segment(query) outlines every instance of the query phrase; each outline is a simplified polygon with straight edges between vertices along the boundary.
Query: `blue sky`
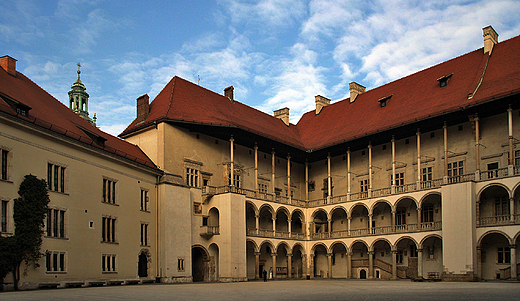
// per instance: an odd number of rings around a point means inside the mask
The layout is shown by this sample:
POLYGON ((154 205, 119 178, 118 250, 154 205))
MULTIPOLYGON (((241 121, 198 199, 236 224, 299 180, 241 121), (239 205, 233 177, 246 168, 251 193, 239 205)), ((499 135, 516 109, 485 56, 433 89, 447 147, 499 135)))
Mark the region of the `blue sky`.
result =
POLYGON ((77 75, 77 63, 81 62, 81 78, 90 96, 89 107, 90 115, 97 113, 99 127, 116 136, 136 117, 136 98, 147 92, 153 99, 171 78, 176 75, 196 83, 200 77, 200 85, 218 93, 233 84, 237 100, 270 114, 275 110, 285 107, 290 108, 291 123, 297 123, 302 114, 314 108, 314 96, 320 94, 336 102, 349 96, 349 82, 355 81, 370 89, 479 48, 483 47, 482 28, 492 24, 502 41, 520 34, 520 4, 518 0, 490 1, 431 0, 427 1, 338 1, 318 0, 306 1, 284 0, 153 1, 64 0, 60 1, 1 0, 0 5, 0 55, 9 55, 18 60, 17 68, 56 98, 68 105, 68 92, 77 75))

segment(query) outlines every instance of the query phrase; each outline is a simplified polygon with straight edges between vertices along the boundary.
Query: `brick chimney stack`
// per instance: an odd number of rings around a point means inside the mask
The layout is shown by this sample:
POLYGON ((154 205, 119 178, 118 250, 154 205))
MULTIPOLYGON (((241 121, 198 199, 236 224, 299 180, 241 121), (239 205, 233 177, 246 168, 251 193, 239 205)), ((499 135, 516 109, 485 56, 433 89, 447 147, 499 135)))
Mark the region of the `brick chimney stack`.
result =
POLYGON ((352 82, 349 84, 350 88, 350 103, 353 103, 359 95, 365 92, 366 89, 367 88, 355 82, 352 82))
POLYGON ((145 120, 149 114, 149 96, 146 94, 143 95, 137 98, 137 122, 141 122, 145 120))
POLYGON ((234 100, 234 87, 232 86, 230 86, 224 89, 224 94, 233 104, 234 100))
POLYGON ((488 53, 491 55, 493 48, 498 42, 498 35, 496 31, 491 27, 493 26, 488 26, 484 28, 483 27, 484 47, 484 53, 490 52, 488 53))
POLYGON ((327 98, 320 95, 317 95, 315 96, 316 110, 315 112, 317 116, 318 115, 324 107, 330 105, 331 100, 327 98))
POLYGON ((16 62, 17 60, 7 55, 0 57, 0 66, 9 74, 13 76, 16 76, 17 71, 16 70, 16 62))
POLYGON ((288 126, 289 126, 289 108, 286 107, 275 111, 274 112, 274 117, 275 117, 281 120, 288 126))

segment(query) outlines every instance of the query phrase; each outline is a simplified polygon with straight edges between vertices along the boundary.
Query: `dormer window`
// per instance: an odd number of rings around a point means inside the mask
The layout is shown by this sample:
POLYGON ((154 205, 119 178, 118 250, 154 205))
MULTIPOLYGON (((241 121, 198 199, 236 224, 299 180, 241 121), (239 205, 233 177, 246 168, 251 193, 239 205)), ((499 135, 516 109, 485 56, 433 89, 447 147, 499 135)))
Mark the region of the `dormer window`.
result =
POLYGON ((16 114, 26 117, 28 117, 29 113, 29 111, 32 108, 16 100, 6 97, 0 97, 0 100, 2 100, 6 103, 14 110, 18 113, 16 114))
POLYGON ((391 95, 384 97, 378 100, 379 104, 380 102, 380 107, 383 108, 387 106, 387 103, 389 99, 394 95, 392 93, 391 95))
POLYGON ((16 108, 17 114, 21 115, 22 116, 27 117, 28 113, 27 109, 25 109, 25 108, 21 106, 17 106, 16 108))
POLYGON ((451 73, 451 74, 443 76, 437 79, 438 83, 439 81, 440 88, 442 88, 446 86, 447 86, 448 83, 450 78, 452 77, 453 73, 451 73))

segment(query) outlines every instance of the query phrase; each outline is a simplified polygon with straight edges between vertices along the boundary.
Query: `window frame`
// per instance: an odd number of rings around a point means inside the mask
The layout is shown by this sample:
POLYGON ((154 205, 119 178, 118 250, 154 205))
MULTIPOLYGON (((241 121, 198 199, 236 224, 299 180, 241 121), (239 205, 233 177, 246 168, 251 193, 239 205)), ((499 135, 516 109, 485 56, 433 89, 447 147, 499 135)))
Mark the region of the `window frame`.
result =
POLYGON ((67 252, 63 251, 47 250, 45 253, 45 260, 46 258, 45 267, 45 272, 48 274, 67 274, 68 259, 67 252))
POLYGON ((9 230, 9 215, 10 211, 9 204, 9 200, 6 200, 2 199, 1 202, 0 215, 1 213, 0 228, 0 233, 10 233, 9 230))
POLYGON ((68 239, 67 234, 68 236, 67 229, 68 224, 67 221, 67 210, 68 209, 54 206, 48 206, 45 221, 45 237, 49 238, 68 239))
POLYGON ((66 176, 67 178, 66 172, 67 166, 63 164, 57 163, 48 160, 47 165, 47 190, 60 193, 66 194, 66 176))
POLYGON ((117 218, 112 216, 105 215, 103 216, 102 217, 102 227, 101 225, 102 237, 101 242, 104 243, 113 243, 117 244, 118 243, 117 238, 117 218))
POLYGON ((102 199, 102 203, 116 205, 118 205, 118 194, 119 190, 118 186, 118 180, 111 178, 107 177, 103 177, 102 199))
POLYGON ((140 210, 146 212, 150 212, 150 199, 148 194, 149 192, 149 190, 142 188, 141 189, 141 197, 140 210))
POLYGON ((117 255, 115 254, 102 254, 101 258, 102 262, 101 263, 101 267, 102 273, 107 274, 112 273, 116 273, 118 272, 117 265, 117 255))
POLYGON ((141 227, 140 246, 145 246, 149 247, 150 246, 149 241, 149 225, 151 225, 147 222, 141 222, 141 227))

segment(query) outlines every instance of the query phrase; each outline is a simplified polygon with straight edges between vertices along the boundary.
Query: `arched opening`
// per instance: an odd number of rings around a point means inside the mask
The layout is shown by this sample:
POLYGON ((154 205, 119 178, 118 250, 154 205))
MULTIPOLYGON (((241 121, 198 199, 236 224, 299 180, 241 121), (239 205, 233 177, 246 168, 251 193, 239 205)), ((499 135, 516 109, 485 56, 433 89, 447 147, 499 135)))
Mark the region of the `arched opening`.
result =
POLYGON ((209 272, 209 277, 208 281, 218 281, 219 279, 219 250, 218 246, 214 243, 210 245, 208 250, 210 258, 209 259, 209 268, 208 266, 209 272))
POLYGON ((348 224, 346 211, 342 208, 337 208, 333 210, 331 218, 331 236, 334 237, 346 237, 348 234, 348 224))
POLYGON ((206 263, 207 259, 206 251, 203 248, 195 246, 196 247, 192 247, 192 274, 193 282, 200 282, 205 281, 205 277, 207 274, 207 267, 206 263))
POLYGON ((328 265, 327 252, 326 248, 322 245, 319 245, 315 247, 314 254, 314 277, 321 278, 327 278, 329 277, 328 272, 328 265))
POLYGON ((486 280, 499 279, 511 279, 511 250, 509 240, 504 234, 494 232, 486 234, 482 239, 480 246, 480 258, 482 273, 482 278, 486 280))
POLYGON ((395 222, 395 228, 397 232, 405 232, 409 231, 409 225, 417 225, 418 221, 417 205, 414 200, 408 198, 404 198, 399 201, 396 205, 395 222))
POLYGON ((272 245, 268 242, 264 242, 260 247, 259 269, 259 274, 263 276, 263 271, 267 271, 267 276, 270 280, 272 277, 272 268, 273 266, 272 255, 274 251, 272 245))
POLYGON ((384 234, 392 232, 392 215, 391 208, 389 204, 385 202, 379 202, 372 208, 372 234, 384 234))
POLYGON ((432 236, 425 239, 422 243, 422 270, 423 278, 437 278, 442 277, 443 273, 443 259, 442 240, 436 236, 432 236))
POLYGON ((300 211, 295 211, 292 213, 291 222, 291 229, 292 237, 295 237, 303 239, 305 231, 304 232, 303 223, 304 221, 302 212, 300 211))
POLYGON ((359 204, 355 205, 351 212, 351 236, 363 236, 368 234, 369 227, 369 223, 368 210, 365 206, 359 204))
POLYGON ((276 215, 276 222, 275 220, 276 227, 275 231, 284 237, 288 237, 283 234, 288 234, 288 216, 285 210, 278 210, 277 214, 276 215))
POLYGON ((251 231, 252 230, 256 230, 256 212, 253 205, 251 203, 247 202, 246 203, 246 228, 251 231))
POLYGON ((247 272, 247 278, 250 279, 255 279, 257 278, 256 271, 256 260, 255 251, 256 247, 255 245, 252 241, 248 240, 246 242, 246 252, 247 272))
POLYGON ((417 245, 412 239, 408 238, 402 238, 397 242, 396 247, 396 253, 397 275, 398 278, 407 278, 414 279, 418 278, 418 274, 419 264, 423 264, 418 262, 418 250, 417 245))
POLYGON ((149 252, 146 250, 143 251, 142 250, 138 257, 138 277, 148 277, 148 270, 149 252))
POLYGON ((431 194, 424 198, 421 205, 421 222, 420 229, 440 229, 442 220, 441 195, 437 194, 431 194))
POLYGON ((387 240, 380 240, 375 242, 373 246, 374 255, 373 265, 375 270, 378 269, 380 273, 379 277, 375 275, 375 278, 380 278, 389 279, 393 277, 392 270, 392 264, 393 262, 392 257, 393 255, 391 251, 391 247, 387 240))
POLYGON ((219 212, 217 208, 214 207, 210 209, 208 213, 208 226, 211 227, 219 227, 219 212))
POLYGON ((292 277, 295 278, 300 278, 304 277, 305 273, 303 269, 304 265, 304 255, 302 251, 303 249, 301 245, 297 245, 293 247, 292 255, 292 277))
POLYGON ((359 279, 367 279, 367 273, 366 269, 360 269, 359 272, 359 279))
POLYGON ((366 244, 364 242, 358 241, 353 244, 351 248, 352 252, 351 269, 355 272, 351 274, 354 275, 358 275, 359 279, 366 279, 366 275, 365 273, 365 278, 361 278, 361 274, 359 272, 361 267, 362 268, 368 269, 369 265, 368 252, 368 248, 366 244))
POLYGON ((328 221, 327 214, 322 210, 318 210, 314 215, 313 221, 314 227, 314 235, 312 235, 316 238, 324 238, 328 237, 328 221))
POLYGON ((478 204, 478 215, 477 226, 483 226, 508 224, 511 218, 510 211, 510 203, 508 191, 503 187, 496 185, 494 185, 487 188, 481 193, 478 204))
POLYGON ((331 260, 332 268, 332 273, 331 278, 347 278, 347 270, 348 266, 347 261, 348 260, 347 251, 345 247, 342 243, 336 243, 332 248, 332 256, 331 260))
POLYGON ((259 234, 263 236, 273 236, 274 231, 273 224, 273 215, 271 210, 272 209, 267 206, 265 206, 260 209, 259 218, 259 234))

